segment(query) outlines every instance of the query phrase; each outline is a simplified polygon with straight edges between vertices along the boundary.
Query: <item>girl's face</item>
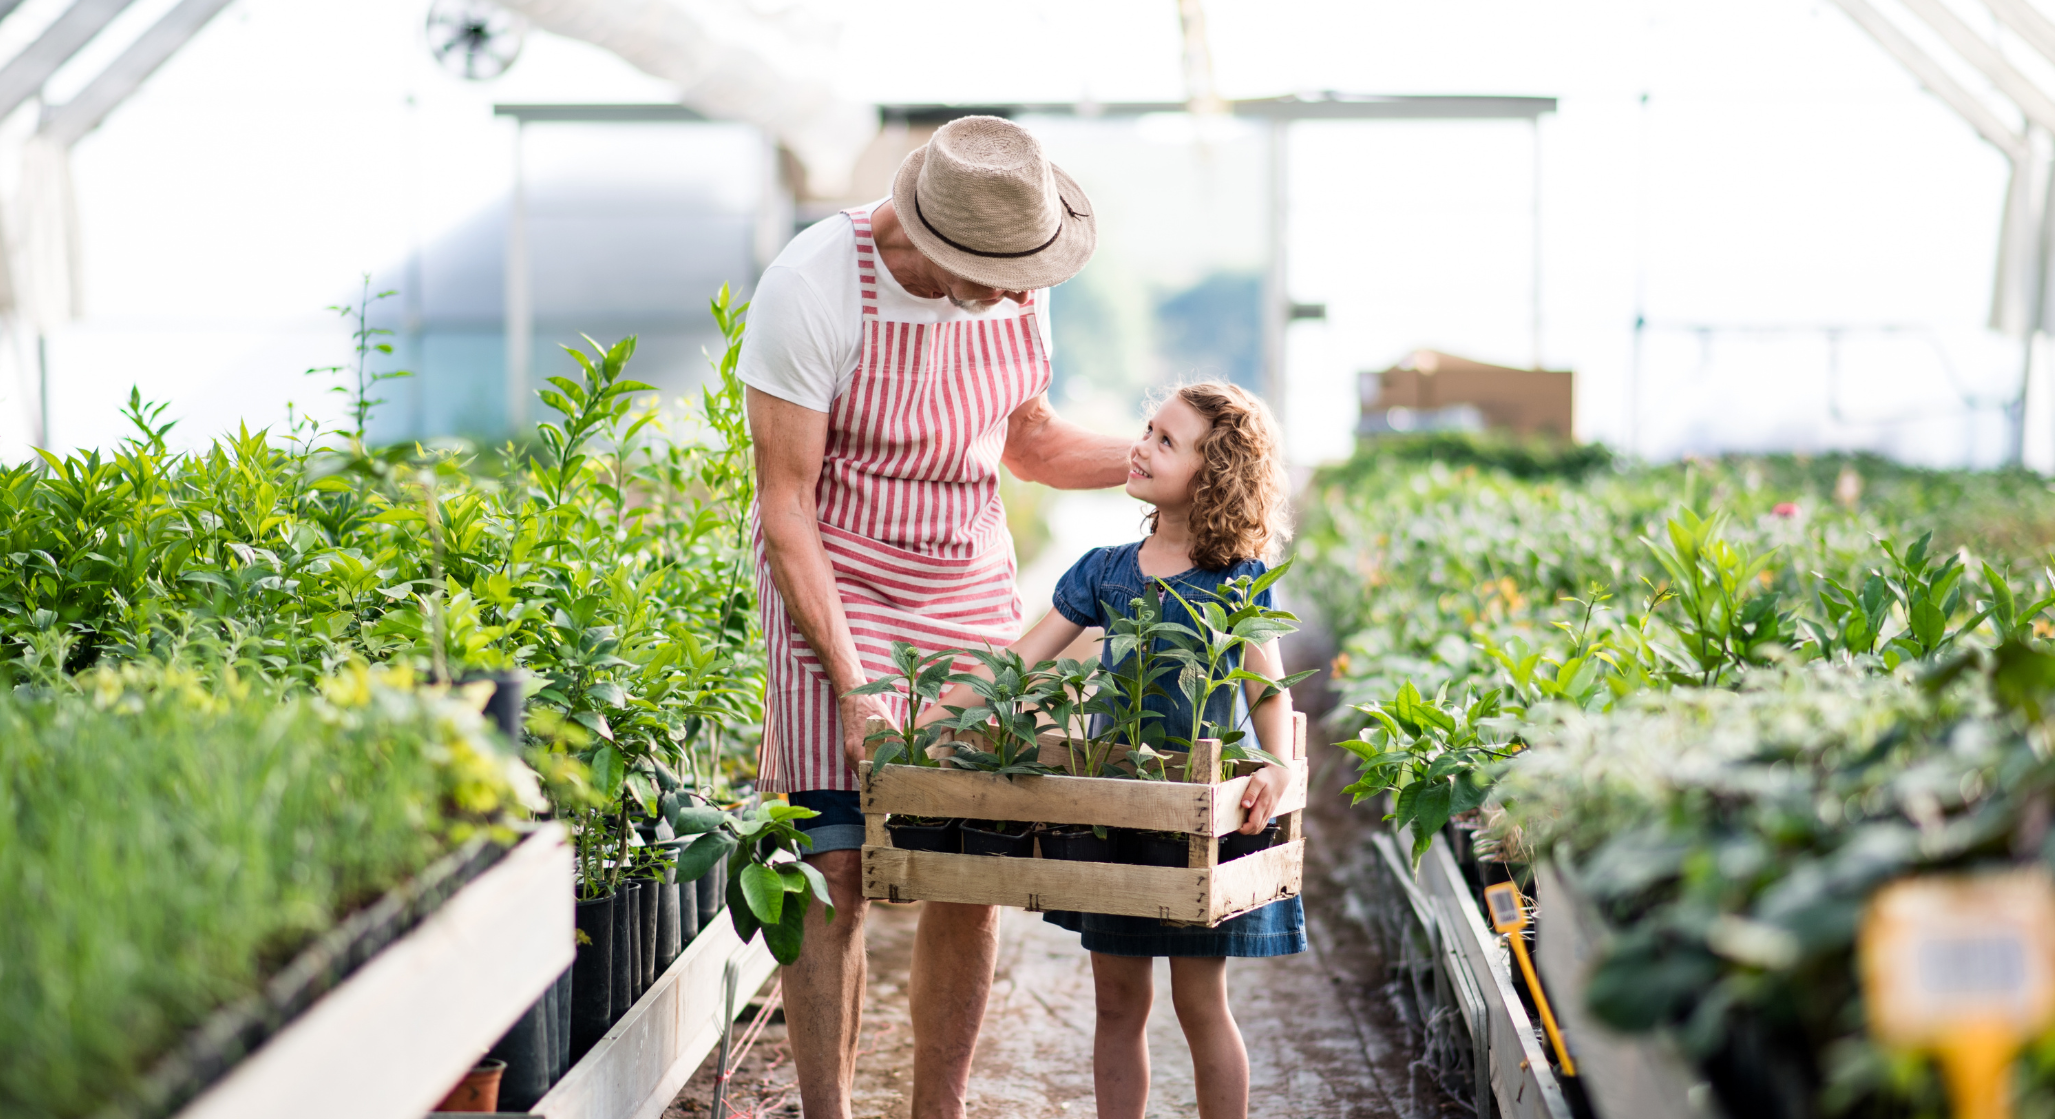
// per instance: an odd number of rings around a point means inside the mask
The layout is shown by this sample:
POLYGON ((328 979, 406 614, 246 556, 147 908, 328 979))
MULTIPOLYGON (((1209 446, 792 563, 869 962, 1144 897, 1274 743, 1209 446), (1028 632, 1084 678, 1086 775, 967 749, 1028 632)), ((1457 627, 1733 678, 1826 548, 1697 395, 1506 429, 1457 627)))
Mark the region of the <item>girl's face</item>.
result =
POLYGON ((1131 448, 1129 473, 1125 489, 1129 495, 1160 508, 1182 506, 1190 501, 1193 481, 1203 462, 1197 444, 1210 428, 1210 422, 1180 397, 1171 397, 1152 417, 1142 437, 1131 448))

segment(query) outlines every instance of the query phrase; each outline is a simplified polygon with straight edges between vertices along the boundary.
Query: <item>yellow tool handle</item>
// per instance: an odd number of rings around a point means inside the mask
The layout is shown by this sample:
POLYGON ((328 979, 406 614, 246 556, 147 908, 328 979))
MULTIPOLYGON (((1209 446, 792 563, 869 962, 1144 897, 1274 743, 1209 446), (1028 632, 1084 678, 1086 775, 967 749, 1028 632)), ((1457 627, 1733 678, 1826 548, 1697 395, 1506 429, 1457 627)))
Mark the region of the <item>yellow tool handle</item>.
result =
POLYGON ((2011 1067, 2018 1043, 2014 1034, 2000 1027, 1966 1027, 1936 1046, 1950 1095, 1952 1119, 2011 1119, 2011 1067))
POLYGON ((1573 1061, 1562 1038, 1550 1005, 1540 983, 1526 946, 1524 937, 1517 931, 1508 935, 1508 940, 1519 963, 1540 1016, 1545 1031, 1555 1051, 1561 1069, 1565 1076, 1574 1077, 1578 1075, 1573 1061))

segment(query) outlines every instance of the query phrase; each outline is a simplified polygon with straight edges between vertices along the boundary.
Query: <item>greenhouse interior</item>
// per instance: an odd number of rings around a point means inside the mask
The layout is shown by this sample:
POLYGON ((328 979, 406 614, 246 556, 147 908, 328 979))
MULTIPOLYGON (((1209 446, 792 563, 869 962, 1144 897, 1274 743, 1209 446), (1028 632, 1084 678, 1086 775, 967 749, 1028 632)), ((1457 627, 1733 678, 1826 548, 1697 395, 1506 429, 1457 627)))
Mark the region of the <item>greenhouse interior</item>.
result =
POLYGON ((1052 0, 1028 7, 915 0, 0 0, 0 1118, 13 1119, 415 1119, 456 1113, 607 1119, 2055 1119, 2055 0, 1562 0, 1052 0))

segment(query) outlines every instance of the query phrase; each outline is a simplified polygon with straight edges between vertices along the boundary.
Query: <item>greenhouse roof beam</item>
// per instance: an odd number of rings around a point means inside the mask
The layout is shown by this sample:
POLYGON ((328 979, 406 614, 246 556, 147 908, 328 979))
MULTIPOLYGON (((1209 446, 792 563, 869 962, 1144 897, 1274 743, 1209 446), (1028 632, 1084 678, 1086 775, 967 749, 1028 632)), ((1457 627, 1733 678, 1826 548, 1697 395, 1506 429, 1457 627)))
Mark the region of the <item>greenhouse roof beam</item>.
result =
MULTIPOLYGON (((1235 116, 1275 119, 1533 119, 1557 109, 1556 97, 1437 95, 1351 95, 1331 93, 1309 98, 1294 96, 1227 101, 1226 109, 1235 116)), ((944 121, 975 112, 1009 117, 1026 114, 1076 115, 1086 117, 1188 112, 1186 102, 1158 102, 1030 102, 977 105, 925 104, 880 105, 880 112, 886 120, 920 123, 944 121)))
POLYGON ((1999 21, 2025 41, 2048 60, 2055 61, 2055 24, 2025 0, 1984 0, 1985 5, 1999 21))
POLYGON ((2043 129, 2055 133, 2055 101, 2003 57, 1996 47, 1959 18, 1940 0, 1902 0, 1905 6, 1927 23, 1957 52, 2021 108, 2029 120, 2043 129))
POLYGON ((1984 138, 2016 162, 2026 159, 2029 153, 2025 139, 1999 118, 1991 108, 1956 80, 1937 62, 1900 29, 1865 0, 1836 0, 1837 4, 1866 32, 1912 73, 1923 86, 1957 112, 1984 138))
POLYGON ((131 4, 134 0, 77 0, 33 42, 0 68, 0 119, 5 117, 41 90, 49 78, 131 4))
POLYGON ((47 109, 38 134, 67 149, 100 124, 232 0, 182 0, 140 36, 68 103, 47 109))

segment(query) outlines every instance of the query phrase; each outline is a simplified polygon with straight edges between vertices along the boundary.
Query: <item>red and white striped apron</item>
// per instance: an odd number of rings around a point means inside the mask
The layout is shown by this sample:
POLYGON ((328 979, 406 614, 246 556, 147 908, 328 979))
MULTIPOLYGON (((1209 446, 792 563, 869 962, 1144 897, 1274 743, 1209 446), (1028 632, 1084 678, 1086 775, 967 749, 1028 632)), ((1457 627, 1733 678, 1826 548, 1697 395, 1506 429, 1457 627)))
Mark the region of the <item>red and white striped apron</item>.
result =
MULTIPOLYGON (((1032 295, 1020 305, 1003 302, 985 315, 937 323, 893 321, 879 315, 877 258, 867 210, 849 210, 856 238, 863 321, 860 359, 851 382, 831 405, 825 459, 816 493, 820 530, 856 648, 871 679, 888 673, 891 642, 902 639, 924 649, 1002 647, 1018 639, 1022 620, 1011 540, 997 486, 1010 413, 1048 388, 1051 374, 1032 295)), ((856 776, 844 759, 836 698, 819 660, 786 612, 772 581, 760 532, 756 536, 758 586, 768 651, 765 727, 758 786, 766 792, 856 789, 856 776)), ((896 714, 904 707, 887 697, 896 714)))

